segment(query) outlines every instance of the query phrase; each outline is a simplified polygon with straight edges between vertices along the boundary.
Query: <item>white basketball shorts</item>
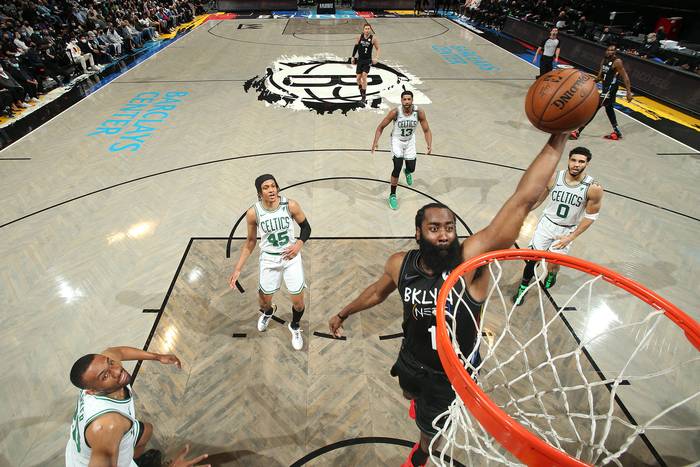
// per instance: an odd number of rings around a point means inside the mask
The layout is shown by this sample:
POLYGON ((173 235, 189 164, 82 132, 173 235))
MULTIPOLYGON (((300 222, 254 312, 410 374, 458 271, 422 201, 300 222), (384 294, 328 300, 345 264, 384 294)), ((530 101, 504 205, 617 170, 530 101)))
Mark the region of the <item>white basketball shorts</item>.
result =
POLYGON ((549 251, 557 253, 568 254, 573 242, 570 243, 562 249, 553 248, 552 246, 560 237, 565 236, 571 233, 575 230, 575 227, 565 227, 555 224, 546 217, 542 216, 536 228, 532 239, 530 243, 529 248, 536 250, 549 251))
POLYGON ((392 138, 392 152, 394 157, 403 159, 408 160, 416 160, 416 148, 415 137, 412 137, 409 141, 402 141, 396 138, 392 138))
POLYGON ((306 285, 305 282, 301 254, 290 260, 283 259, 282 255, 261 252, 259 262, 259 289, 263 294, 270 295, 278 291, 281 284, 283 278, 288 291, 293 295, 300 294, 306 285))

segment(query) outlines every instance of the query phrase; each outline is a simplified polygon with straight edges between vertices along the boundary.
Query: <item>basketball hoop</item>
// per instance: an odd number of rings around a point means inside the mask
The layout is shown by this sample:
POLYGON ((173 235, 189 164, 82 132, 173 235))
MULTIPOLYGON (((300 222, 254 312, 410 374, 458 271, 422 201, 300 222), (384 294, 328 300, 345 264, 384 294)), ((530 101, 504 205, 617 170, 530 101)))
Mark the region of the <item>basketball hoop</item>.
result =
POLYGON ((445 421, 431 444, 431 459, 438 465, 452 465, 453 459, 473 465, 500 464, 510 465, 567 466, 622 464, 627 456, 636 456, 637 449, 656 463, 664 463, 644 433, 666 436, 674 432, 693 439, 692 432, 700 433, 700 414, 697 410, 700 393, 691 381, 700 373, 700 325, 676 306, 638 283, 601 266, 569 256, 543 251, 511 249, 491 252, 468 260, 452 271, 439 292, 436 313, 437 326, 436 345, 443 367, 458 396, 442 417, 445 421), (456 308, 453 288, 463 275, 484 266, 483 274, 490 274, 491 284, 481 312, 456 308), (500 288, 505 266, 519 280, 522 265, 520 261, 537 261, 535 280, 529 285, 524 305, 517 308, 500 288), (663 393, 662 401, 651 403, 645 399, 643 418, 636 420, 624 406, 619 395, 624 390, 646 392, 645 384, 663 393), (451 313, 469 312, 478 326, 477 341, 474 349, 460 349, 455 336, 456 320, 451 319, 451 313), (557 292, 576 289, 563 306, 556 307, 541 283, 547 272, 545 261, 563 266, 557 292), (670 340, 683 344, 683 352, 673 353, 673 363, 667 367, 648 364, 653 355, 649 347, 659 340, 670 340), (585 321, 594 330, 580 338, 574 335, 566 316, 585 321), (602 306, 615 318, 601 324, 596 317, 602 306), (590 348, 603 353, 604 369, 591 358, 590 348), (572 287, 568 275, 582 277, 583 285, 572 287), (607 306, 626 299, 626 306, 614 311, 607 306), (496 334, 489 339, 482 338, 487 325, 496 334), (674 389, 673 381, 690 382, 681 390, 674 389), (606 300, 596 300, 596 294, 602 290, 606 300), (557 332, 560 326, 566 326, 570 332, 557 332), (629 305, 629 293, 638 299, 629 305), (481 361, 475 358, 478 351, 482 357, 481 361))

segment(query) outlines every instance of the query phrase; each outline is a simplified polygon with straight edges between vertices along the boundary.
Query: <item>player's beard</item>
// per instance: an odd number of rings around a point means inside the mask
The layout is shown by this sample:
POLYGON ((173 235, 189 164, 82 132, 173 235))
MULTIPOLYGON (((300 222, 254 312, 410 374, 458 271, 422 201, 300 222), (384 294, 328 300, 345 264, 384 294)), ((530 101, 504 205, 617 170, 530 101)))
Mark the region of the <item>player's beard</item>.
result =
POLYGON ((421 257, 423 264, 435 274, 451 270, 461 263, 461 256, 459 240, 456 238, 449 244, 442 247, 432 244, 422 237, 418 240, 421 257))

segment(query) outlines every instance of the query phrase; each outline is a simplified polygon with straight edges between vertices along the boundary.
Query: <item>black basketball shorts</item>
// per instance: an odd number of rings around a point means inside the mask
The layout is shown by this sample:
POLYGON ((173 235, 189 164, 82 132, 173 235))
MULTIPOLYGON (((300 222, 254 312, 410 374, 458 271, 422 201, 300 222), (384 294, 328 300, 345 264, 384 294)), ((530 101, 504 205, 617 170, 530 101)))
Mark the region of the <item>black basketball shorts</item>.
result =
MULTIPOLYGON (((399 378, 400 387, 415 398, 416 424, 421 432, 434 437, 437 431, 433 426, 433 420, 439 415, 445 412, 456 396, 445 373, 431 368, 421 363, 402 345, 397 359, 390 372, 392 376, 399 378)), ((442 426, 447 418, 443 417, 436 422, 437 426, 442 426)))
POLYGON ((356 74, 367 73, 369 73, 370 68, 371 64, 371 60, 361 60, 363 61, 358 60, 356 66, 356 74))

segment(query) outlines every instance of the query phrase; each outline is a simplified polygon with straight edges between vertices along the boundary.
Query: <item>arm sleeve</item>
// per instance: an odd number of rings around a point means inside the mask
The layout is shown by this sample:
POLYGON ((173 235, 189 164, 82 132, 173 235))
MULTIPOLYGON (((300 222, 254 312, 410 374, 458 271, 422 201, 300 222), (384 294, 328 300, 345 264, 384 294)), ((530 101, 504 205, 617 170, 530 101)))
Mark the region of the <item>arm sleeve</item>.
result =
POLYGON ((309 223, 307 219, 306 219, 300 224, 300 232, 299 239, 304 242, 306 242, 310 237, 311 232, 311 228, 309 223))
POLYGON ((356 43, 353 49, 352 55, 350 56, 355 57, 356 54, 359 47, 359 44, 356 43))

